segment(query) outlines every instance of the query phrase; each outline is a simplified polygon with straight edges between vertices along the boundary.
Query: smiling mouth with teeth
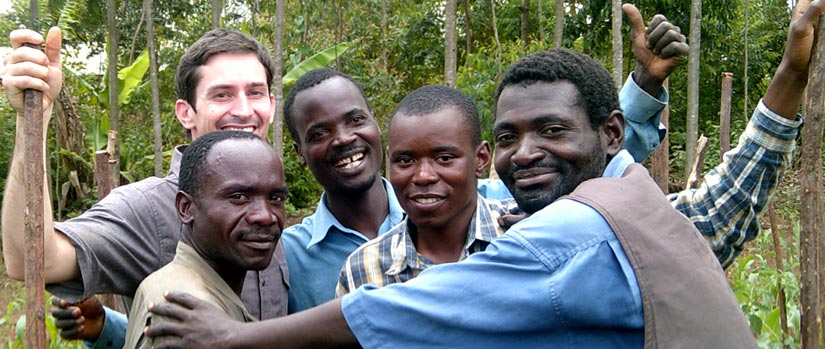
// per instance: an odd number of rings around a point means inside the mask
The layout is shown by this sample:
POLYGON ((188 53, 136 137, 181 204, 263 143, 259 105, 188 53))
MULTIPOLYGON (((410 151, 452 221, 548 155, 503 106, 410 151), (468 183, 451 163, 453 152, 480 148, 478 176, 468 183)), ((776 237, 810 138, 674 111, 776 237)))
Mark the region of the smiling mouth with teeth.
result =
POLYGON ((235 127, 228 127, 223 129, 224 130, 241 131, 248 132, 252 132, 254 131, 254 127, 245 127, 241 128, 235 127))
POLYGON ((413 200, 417 202, 418 203, 427 204, 434 203, 440 200, 439 198, 417 198, 413 200))
POLYGON ((359 165, 362 161, 364 157, 364 153, 358 153, 349 157, 341 159, 334 164, 335 168, 336 167, 347 169, 353 168, 359 165))

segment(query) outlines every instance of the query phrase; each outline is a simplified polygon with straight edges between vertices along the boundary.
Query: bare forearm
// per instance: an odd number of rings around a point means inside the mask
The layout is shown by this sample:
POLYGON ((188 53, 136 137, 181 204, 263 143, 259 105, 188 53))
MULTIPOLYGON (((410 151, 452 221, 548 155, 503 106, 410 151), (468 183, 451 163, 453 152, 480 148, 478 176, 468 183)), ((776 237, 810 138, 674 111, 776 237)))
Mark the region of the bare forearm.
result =
POLYGON ((237 336, 231 340, 230 347, 235 348, 270 348, 274 347, 285 348, 359 348, 358 342, 345 321, 341 308, 341 297, 314 308, 282 318, 268 320, 261 322, 243 324, 242 329, 236 332, 237 336))
POLYGON ((796 118, 798 110, 807 81, 808 75, 804 72, 799 72, 789 68, 783 62, 777 70, 766 91, 763 101, 770 110, 784 117, 792 120, 796 118))
MULTIPOLYGON (((25 178, 24 169, 26 161, 24 151, 25 139, 22 118, 18 116, 17 128, 15 143, 9 174, 7 179, 2 208, 2 223, 3 253, 8 275, 12 278, 21 280, 24 276, 25 270, 24 260, 25 242, 25 219, 27 198, 25 191, 25 178)), ((44 175, 44 181, 41 186, 44 205, 42 218, 44 233, 45 276, 47 282, 62 281, 78 274, 72 248, 70 251, 58 247, 63 244, 71 245, 63 234, 55 234, 53 225, 51 200, 44 175), (66 263, 67 258, 71 259, 75 263, 66 263)), ((45 144, 42 150, 45 158, 45 144)), ((43 163, 44 174, 46 167, 43 163)), ((51 113, 50 109, 44 113, 51 113)), ((46 131, 44 126, 44 140, 46 131)))

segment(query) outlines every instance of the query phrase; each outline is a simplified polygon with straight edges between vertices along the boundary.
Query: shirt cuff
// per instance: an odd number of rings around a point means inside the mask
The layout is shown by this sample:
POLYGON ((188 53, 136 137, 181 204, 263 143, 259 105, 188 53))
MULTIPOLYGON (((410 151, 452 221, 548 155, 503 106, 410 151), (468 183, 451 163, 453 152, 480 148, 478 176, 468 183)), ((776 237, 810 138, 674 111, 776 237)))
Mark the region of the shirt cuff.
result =
POLYGON ((84 341, 84 345, 88 348, 100 349, 119 348, 123 348, 125 344, 125 336, 128 324, 126 315, 113 310, 107 307, 104 307, 105 319, 103 328, 97 340, 93 343, 88 341, 84 341))
POLYGON ((663 86, 655 97, 651 95, 638 86, 633 77, 632 71, 628 77, 619 94, 620 100, 629 101, 634 102, 622 106, 625 117, 642 124, 652 117, 657 115, 659 111, 663 110, 669 102, 669 94, 663 86))
POLYGON ((761 146, 771 151, 784 152, 789 152, 793 150, 796 144, 796 138, 803 121, 801 116, 797 116, 796 120, 790 120, 775 113, 766 107, 761 99, 745 131, 745 135, 761 146))

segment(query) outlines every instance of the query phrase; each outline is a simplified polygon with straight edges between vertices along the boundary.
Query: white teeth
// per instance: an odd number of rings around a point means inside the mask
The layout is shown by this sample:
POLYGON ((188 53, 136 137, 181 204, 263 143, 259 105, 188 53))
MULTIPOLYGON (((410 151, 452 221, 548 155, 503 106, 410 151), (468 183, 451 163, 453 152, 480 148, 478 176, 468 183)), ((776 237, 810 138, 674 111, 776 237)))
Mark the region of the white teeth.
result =
POLYGON ((335 163, 335 167, 343 167, 344 169, 348 169, 356 167, 361 163, 361 161, 364 157, 364 153, 358 153, 347 158, 342 159, 335 163))
POLYGON ((419 203, 425 204, 434 203, 438 201, 440 199, 436 198, 416 198, 415 201, 419 203))
POLYGON ((225 130, 232 130, 236 131, 253 132, 255 128, 251 127, 245 127, 241 128, 235 127, 229 127, 224 129, 225 130))

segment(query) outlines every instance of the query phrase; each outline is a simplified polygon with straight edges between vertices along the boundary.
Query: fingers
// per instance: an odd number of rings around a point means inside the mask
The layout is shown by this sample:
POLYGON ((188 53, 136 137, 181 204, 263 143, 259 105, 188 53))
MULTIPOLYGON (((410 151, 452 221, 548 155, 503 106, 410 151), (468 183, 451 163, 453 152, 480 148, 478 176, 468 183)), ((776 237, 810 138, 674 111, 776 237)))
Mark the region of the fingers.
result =
POLYGON ((821 0, 811 2, 809 1, 800 1, 795 10, 803 11, 802 20, 806 23, 811 23, 811 25, 816 22, 825 9, 825 1, 821 0), (804 2, 804 9, 803 7, 804 2))
POLYGON ((499 225, 506 230, 510 228, 511 226, 528 217, 527 213, 523 213, 519 214, 511 214, 503 215, 498 218, 499 225))
POLYGON ((631 27, 631 36, 635 37, 645 32, 644 20, 640 12, 636 6, 632 4, 623 4, 622 9, 625 14, 628 18, 628 21, 631 27))
POLYGON ((667 21, 665 17, 661 15, 656 15, 648 30, 648 47, 652 49, 655 54, 660 54, 665 48, 673 43, 685 43, 686 41, 685 37, 681 33, 680 28, 667 21))
POLYGON ((183 333, 183 329, 179 324, 172 322, 163 322, 161 323, 154 323, 144 328, 144 333, 147 337, 170 336, 181 336, 183 333))
POLYGON ((164 295, 167 301, 178 304, 188 309, 194 309, 199 307, 199 306, 207 303, 185 292, 175 291, 167 291, 164 295))
POLYGON ((13 49, 16 49, 26 43, 33 44, 37 46, 41 45, 43 41, 43 37, 38 33, 32 30, 28 29, 18 29, 11 32, 9 37, 13 49))
POLYGON ((50 65, 54 67, 60 68, 61 60, 62 34, 59 28, 55 26, 56 27, 51 27, 47 35, 45 53, 50 65))

